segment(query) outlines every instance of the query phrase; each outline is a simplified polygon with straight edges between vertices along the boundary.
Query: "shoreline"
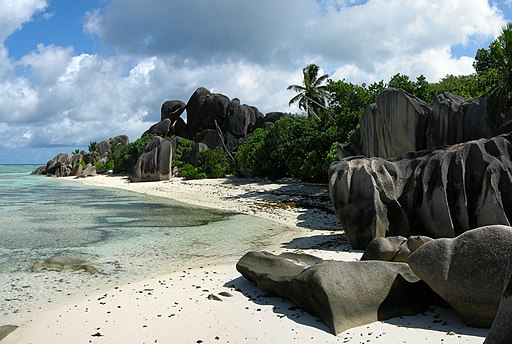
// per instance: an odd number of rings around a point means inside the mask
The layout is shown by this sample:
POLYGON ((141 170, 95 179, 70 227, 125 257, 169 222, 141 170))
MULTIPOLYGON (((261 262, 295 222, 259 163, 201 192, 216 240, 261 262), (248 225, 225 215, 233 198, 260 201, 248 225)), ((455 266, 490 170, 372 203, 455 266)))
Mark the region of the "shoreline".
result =
MULTIPOLYGON (((397 318, 353 328, 335 336, 318 320, 286 300, 268 295, 241 276, 235 269, 235 264, 213 263, 198 267, 184 267, 179 271, 115 286, 106 290, 95 291, 43 310, 4 339, 1 344, 26 343, 207 343, 313 343, 429 343, 433 341, 445 343, 482 343, 489 330, 465 327, 453 310, 435 308, 417 316, 397 318)), ((276 248, 277 252, 290 251, 312 254, 325 259, 358 260, 361 254, 347 249, 347 241, 340 240, 339 232, 333 232, 341 226, 333 213, 329 213, 330 201, 326 192, 327 186, 294 182, 273 183, 235 178, 208 180, 184 180, 177 178, 170 181, 128 184, 124 176, 98 176, 74 180, 87 185, 118 188, 149 195, 170 198, 186 203, 261 217, 297 228, 294 239, 285 247, 276 248)))

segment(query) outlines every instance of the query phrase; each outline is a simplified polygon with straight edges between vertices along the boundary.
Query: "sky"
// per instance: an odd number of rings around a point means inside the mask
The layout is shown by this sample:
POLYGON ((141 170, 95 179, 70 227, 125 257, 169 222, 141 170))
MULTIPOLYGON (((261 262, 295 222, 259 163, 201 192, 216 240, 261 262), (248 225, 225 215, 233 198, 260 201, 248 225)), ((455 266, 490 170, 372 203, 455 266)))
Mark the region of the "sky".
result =
POLYGON ((199 86, 257 107, 263 113, 274 111, 299 112, 297 108, 287 106, 294 93, 285 89, 289 84, 301 84, 303 66, 315 62, 334 80, 344 80, 359 84, 388 79, 397 73, 409 75, 413 79, 422 74, 433 83, 448 74, 460 75, 473 73, 472 62, 478 48, 485 48, 499 35, 501 27, 512 18, 512 0, 487 1, 481 0, 186 0, 0 0, 0 164, 21 163, 45 163, 58 153, 87 148, 89 143, 124 134, 134 141, 153 124, 159 121, 161 104, 167 100, 178 99, 186 102, 199 86))

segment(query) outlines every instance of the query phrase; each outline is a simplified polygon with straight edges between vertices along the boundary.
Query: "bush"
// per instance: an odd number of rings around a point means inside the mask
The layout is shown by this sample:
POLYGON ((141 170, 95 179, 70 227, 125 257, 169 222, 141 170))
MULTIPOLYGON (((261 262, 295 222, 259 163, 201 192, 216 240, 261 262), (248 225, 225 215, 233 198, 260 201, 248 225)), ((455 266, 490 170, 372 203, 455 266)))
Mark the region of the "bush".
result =
POLYGON ((190 156, 195 143, 193 141, 183 138, 178 141, 175 149, 173 149, 172 160, 172 166, 178 168, 178 170, 186 164, 190 163, 190 156))
POLYGON ((268 132, 258 127, 251 135, 244 144, 240 145, 234 155, 236 167, 235 174, 253 178, 262 176, 262 170, 261 166, 265 158, 264 146, 267 133, 268 132))
POLYGON ((138 159, 144 151, 147 145, 153 138, 155 134, 146 134, 141 137, 135 141, 128 144, 122 147, 113 169, 115 173, 131 173, 138 159))
POLYGON ((180 177, 184 177, 186 179, 203 179, 207 178, 207 177, 206 173, 202 172, 201 172, 196 168, 190 164, 184 164, 179 170, 179 175, 180 177))
POLYGON ((225 177, 227 172, 229 168, 229 164, 225 153, 221 149, 217 147, 217 148, 202 151, 197 154, 197 159, 200 170, 206 174, 208 178, 220 178, 225 177))
POLYGON ((95 164, 96 169, 98 172, 103 171, 108 172, 106 171, 113 170, 114 168, 114 160, 109 160, 105 163, 101 161, 100 161, 95 164))

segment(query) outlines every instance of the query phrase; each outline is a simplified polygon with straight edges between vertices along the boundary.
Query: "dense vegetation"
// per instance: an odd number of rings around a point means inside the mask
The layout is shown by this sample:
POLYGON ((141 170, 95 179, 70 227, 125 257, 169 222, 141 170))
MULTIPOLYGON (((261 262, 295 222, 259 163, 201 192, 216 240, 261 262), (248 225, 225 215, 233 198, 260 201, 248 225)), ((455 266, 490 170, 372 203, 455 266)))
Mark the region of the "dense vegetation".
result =
MULTIPOLYGON (((473 74, 460 76, 448 75, 438 82, 429 82, 422 74, 412 81, 408 75, 396 74, 387 82, 381 81, 370 84, 357 85, 343 80, 333 81, 325 74, 320 75, 321 68, 314 64, 307 65, 303 70, 303 80, 301 85, 291 85, 287 88, 297 93, 290 101, 290 105, 296 102, 306 115, 284 116, 268 130, 256 129, 246 142, 240 146, 234 154, 234 159, 228 158, 220 148, 199 152, 192 163, 193 141, 179 138, 173 151, 173 167, 177 168, 180 176, 187 178, 213 178, 222 177, 229 173, 234 173, 241 176, 276 179, 287 177, 313 182, 326 182, 327 169, 330 163, 336 159, 336 143, 346 143, 359 125, 359 119, 367 107, 374 102, 379 93, 387 87, 399 88, 431 104, 436 95, 447 91, 464 97, 469 100, 481 97, 487 98, 489 109, 488 122, 492 129, 498 127, 512 106, 512 23, 503 28, 502 34, 485 49, 479 49, 476 53, 473 74)), ((89 160, 96 162, 98 168, 108 169, 113 168, 114 172, 130 172, 152 137, 147 134, 120 149, 116 149, 107 162, 98 161, 98 145, 92 141, 89 147, 89 160)))

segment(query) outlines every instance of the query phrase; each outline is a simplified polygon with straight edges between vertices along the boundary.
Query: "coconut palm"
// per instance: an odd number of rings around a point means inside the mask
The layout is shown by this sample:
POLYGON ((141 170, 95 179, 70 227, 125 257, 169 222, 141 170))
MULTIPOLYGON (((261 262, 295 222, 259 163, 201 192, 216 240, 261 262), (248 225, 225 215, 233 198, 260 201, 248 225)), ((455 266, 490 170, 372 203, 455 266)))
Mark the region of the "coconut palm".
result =
POLYGON ((291 105, 298 102, 299 108, 307 112, 309 117, 320 118, 322 109, 325 109, 325 100, 328 94, 326 87, 323 83, 327 80, 328 76, 327 73, 319 77, 320 67, 315 64, 310 64, 303 68, 303 85, 290 85, 287 89, 299 93, 290 100, 289 105, 291 105))
POLYGON ((93 141, 91 141, 88 146, 88 148, 90 155, 91 161, 93 164, 98 160, 100 155, 99 152, 99 145, 97 142, 93 141))

